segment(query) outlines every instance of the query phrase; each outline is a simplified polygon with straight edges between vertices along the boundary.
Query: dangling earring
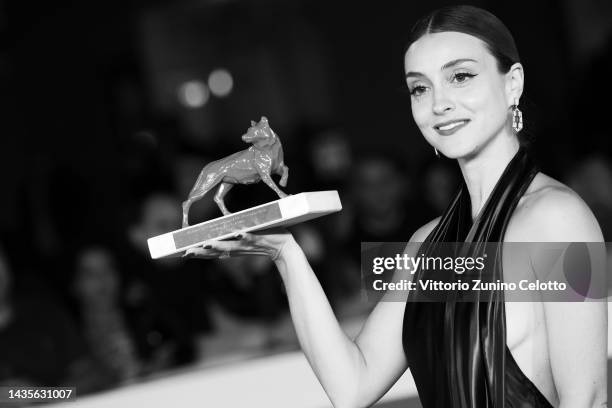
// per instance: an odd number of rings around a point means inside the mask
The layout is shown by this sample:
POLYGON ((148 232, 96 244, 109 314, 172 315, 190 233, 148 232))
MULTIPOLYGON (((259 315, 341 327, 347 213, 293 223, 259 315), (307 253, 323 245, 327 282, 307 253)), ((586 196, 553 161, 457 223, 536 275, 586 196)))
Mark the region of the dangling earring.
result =
POLYGON ((518 107, 518 102, 517 98, 515 98, 515 102, 512 106, 512 126, 513 130, 517 133, 521 131, 523 127, 523 124, 522 113, 518 107))
POLYGON ((440 154, 438 150, 434 147, 434 151, 436 156, 438 157, 436 158, 440 158, 440 154))

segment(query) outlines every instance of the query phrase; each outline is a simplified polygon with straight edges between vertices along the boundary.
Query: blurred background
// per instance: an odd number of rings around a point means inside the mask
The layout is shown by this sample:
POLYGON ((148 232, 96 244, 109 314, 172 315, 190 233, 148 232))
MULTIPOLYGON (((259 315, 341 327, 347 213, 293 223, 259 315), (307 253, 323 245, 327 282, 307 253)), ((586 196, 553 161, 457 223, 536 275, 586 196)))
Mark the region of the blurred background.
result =
MULTIPOLYGON (((346 331, 355 334, 372 305, 360 293, 359 251, 361 241, 407 241, 416 229, 442 212, 461 180, 455 162, 437 158, 414 125, 403 70, 403 51, 410 26, 420 15, 451 2, 361 2, 309 0, 142 0, 38 1, 0 0, 0 185, 2 189, 0 219, 0 383, 24 385, 73 385, 102 406, 124 391, 163 388, 164 381, 203 377, 215 379, 220 370, 253 361, 277 368, 278 387, 318 393, 313 406, 329 406, 299 352, 280 278, 267 258, 232 258, 224 261, 176 260, 151 261, 145 239, 180 227, 180 206, 206 163, 247 147, 240 138, 251 122, 265 115, 281 139, 290 171, 287 193, 331 189, 340 190, 343 212, 293 228, 346 331), (294 369, 278 361, 296 361, 294 369)), ((527 135, 545 172, 573 187, 593 209, 608 241, 612 241, 612 132, 608 118, 612 93, 612 3, 606 0, 520 1, 507 2, 479 1, 465 2, 486 8, 502 19, 515 36, 526 74, 526 89, 521 101, 527 135)), ((264 183, 234 188, 227 198, 228 209, 235 211, 278 198, 264 183)), ((222 215, 209 195, 192 207, 189 220, 194 223, 222 215)), ((379 406, 405 406, 419 406, 415 398, 405 394, 379 406)), ((271 407, 275 395, 260 396, 271 407)), ((233 394, 222 386, 209 392, 233 394)), ((200 393, 200 404, 212 401, 200 393)), ((255 373, 245 380, 257 384, 255 373)))

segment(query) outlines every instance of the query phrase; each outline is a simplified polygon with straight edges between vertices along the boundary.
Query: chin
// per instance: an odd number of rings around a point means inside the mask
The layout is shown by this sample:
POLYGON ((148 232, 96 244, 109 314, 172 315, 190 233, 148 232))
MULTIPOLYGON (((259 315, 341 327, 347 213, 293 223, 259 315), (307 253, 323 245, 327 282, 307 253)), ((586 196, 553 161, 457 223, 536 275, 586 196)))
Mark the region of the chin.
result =
POLYGON ((479 153, 485 145, 487 145, 490 140, 483 138, 477 138, 472 134, 456 134, 447 139, 436 139, 439 153, 450 159, 468 159, 473 157, 479 153))
POLYGON ((445 157, 451 159, 456 159, 469 158, 474 156, 479 150, 477 146, 471 145, 460 145, 446 146, 442 145, 444 146, 438 147, 438 151, 445 157))

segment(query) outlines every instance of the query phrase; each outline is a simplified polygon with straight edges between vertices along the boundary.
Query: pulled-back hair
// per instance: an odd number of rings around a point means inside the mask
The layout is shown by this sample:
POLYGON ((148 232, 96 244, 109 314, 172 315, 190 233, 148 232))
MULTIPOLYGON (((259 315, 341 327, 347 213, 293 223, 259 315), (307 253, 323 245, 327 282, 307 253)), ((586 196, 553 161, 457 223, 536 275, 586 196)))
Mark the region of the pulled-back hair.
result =
POLYGON ((466 5, 459 5, 440 8, 423 17, 416 22, 410 33, 405 51, 416 41, 424 35, 432 33, 449 32, 458 32, 471 35, 483 41, 491 54, 496 60, 500 73, 507 73, 514 63, 520 62, 520 57, 511 33, 501 20, 488 11, 477 7, 466 5))

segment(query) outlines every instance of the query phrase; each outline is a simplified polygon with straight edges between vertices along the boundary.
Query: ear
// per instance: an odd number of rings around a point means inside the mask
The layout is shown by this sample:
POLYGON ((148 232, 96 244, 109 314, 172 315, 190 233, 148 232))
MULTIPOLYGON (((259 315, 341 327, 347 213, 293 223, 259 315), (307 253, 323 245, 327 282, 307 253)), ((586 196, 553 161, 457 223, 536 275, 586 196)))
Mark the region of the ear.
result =
POLYGON ((521 96, 522 96, 524 84, 524 72, 522 64, 518 63, 514 63, 506 75, 506 84, 505 88, 506 94, 506 98, 508 106, 512 106, 519 101, 521 96))

